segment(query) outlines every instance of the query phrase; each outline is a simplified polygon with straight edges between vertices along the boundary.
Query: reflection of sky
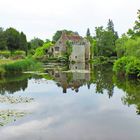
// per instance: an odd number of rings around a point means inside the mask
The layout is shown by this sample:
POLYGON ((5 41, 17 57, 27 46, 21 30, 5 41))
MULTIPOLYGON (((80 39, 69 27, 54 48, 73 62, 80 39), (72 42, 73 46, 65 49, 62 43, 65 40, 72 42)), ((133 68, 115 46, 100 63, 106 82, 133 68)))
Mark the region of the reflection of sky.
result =
MULTIPOLYGON (((38 82, 30 79, 28 87, 24 92, 22 91, 16 93, 15 95, 22 95, 31 97, 35 98, 35 102, 24 106, 27 109, 29 105, 30 110, 32 110, 32 114, 8 126, 2 127, 0 129, 0 139, 3 140, 139 140, 140 136, 139 130, 140 128, 140 120, 139 116, 136 116, 135 109, 131 107, 124 106, 121 101, 121 98, 123 95, 122 91, 116 88, 115 88, 113 97, 109 100, 107 93, 103 94, 99 94, 95 93, 95 85, 91 85, 91 87, 89 90, 86 86, 80 87, 78 94, 69 89, 66 95, 62 93, 62 88, 58 87, 54 82, 45 80, 38 82)), ((23 106, 19 104, 18 108, 23 108, 23 106)))

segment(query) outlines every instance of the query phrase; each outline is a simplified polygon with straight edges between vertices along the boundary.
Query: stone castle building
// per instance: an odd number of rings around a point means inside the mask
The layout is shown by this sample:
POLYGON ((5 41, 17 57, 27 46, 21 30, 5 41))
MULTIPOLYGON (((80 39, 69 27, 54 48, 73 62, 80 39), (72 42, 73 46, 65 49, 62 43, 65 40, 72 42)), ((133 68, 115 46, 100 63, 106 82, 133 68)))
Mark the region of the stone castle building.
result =
POLYGON ((68 45, 67 46, 67 42, 70 42, 71 44, 71 49, 72 49, 71 53, 69 57, 69 59, 72 63, 72 61, 77 62, 86 62, 90 60, 90 43, 87 39, 83 38, 77 34, 75 34, 73 33, 68 35, 64 32, 62 32, 62 34, 60 38, 51 49, 52 50, 50 50, 53 56, 56 57, 60 57, 64 55, 66 53, 68 45))

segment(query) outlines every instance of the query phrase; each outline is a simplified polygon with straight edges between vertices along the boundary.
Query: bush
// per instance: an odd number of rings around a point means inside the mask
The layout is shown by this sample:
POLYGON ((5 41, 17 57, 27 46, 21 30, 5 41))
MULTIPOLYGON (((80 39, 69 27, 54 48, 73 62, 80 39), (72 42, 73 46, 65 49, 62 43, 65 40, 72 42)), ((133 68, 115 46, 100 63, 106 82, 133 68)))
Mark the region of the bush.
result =
POLYGON ((128 60, 129 61, 128 57, 123 57, 121 58, 116 61, 115 62, 113 67, 113 71, 117 73, 126 73, 126 68, 125 68, 127 64, 128 62, 129 64, 128 60))
POLYGON ((6 58, 9 58, 11 54, 10 51, 4 50, 6 51, 0 51, 0 57, 4 58, 2 57, 6 58))
POLYGON ((140 75, 140 60, 135 57, 131 57, 127 56, 129 57, 123 57, 119 59, 114 63, 113 70, 115 72, 118 74, 124 74, 128 76, 135 76, 139 77, 140 75))
POLYGON ((129 75, 132 76, 130 75, 134 76, 132 75, 139 77, 140 75, 140 60, 136 58, 135 58, 131 59, 131 60, 126 66, 126 75, 129 75))
POLYGON ((35 70, 40 67, 40 64, 36 61, 32 59, 25 59, 23 60, 19 60, 11 63, 5 64, 3 66, 7 74, 8 73, 12 73, 10 72, 14 73, 18 73, 29 70, 35 70))
POLYGON ((13 55, 18 56, 25 56, 26 54, 26 52, 25 51, 17 50, 19 51, 15 51, 13 54, 13 55))
POLYGON ((33 57, 38 59, 43 58, 44 54, 45 56, 47 52, 46 52, 53 44, 51 42, 47 42, 49 43, 45 43, 42 47, 37 48, 33 57))

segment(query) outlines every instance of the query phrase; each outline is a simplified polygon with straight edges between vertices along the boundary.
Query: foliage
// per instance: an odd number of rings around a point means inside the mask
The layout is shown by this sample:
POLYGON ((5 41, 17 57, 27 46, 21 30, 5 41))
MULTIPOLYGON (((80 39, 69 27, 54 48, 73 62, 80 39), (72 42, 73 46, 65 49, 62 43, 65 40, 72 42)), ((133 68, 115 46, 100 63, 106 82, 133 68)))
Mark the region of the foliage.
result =
POLYGON ((116 53, 115 42, 118 37, 117 32, 114 31, 114 25, 112 21, 113 20, 109 20, 109 21, 107 29, 105 29, 101 26, 102 27, 96 27, 95 29, 96 35, 95 37, 96 41, 96 45, 94 49, 95 49, 94 55, 97 56, 104 56, 108 57, 116 55, 116 53))
POLYGON ((3 51, 5 50, 1 51, 0 52, 0 58, 9 58, 11 54, 10 51, 7 50, 3 51))
POLYGON ((86 37, 90 37, 91 36, 89 27, 87 30, 86 37))
POLYGON ((46 43, 44 43, 43 46, 39 47, 35 50, 35 53, 33 57, 36 58, 42 58, 45 54, 46 56, 46 54, 49 49, 53 44, 50 42, 46 43))
POLYGON ((126 66, 126 74, 132 76, 130 75, 134 76, 132 75, 139 77, 140 75, 140 60, 134 57, 130 59, 132 60, 130 61, 129 62, 126 66))
POLYGON ((72 52, 72 42, 71 41, 67 41, 66 44, 67 48, 66 46, 66 56, 69 61, 69 58, 72 52))
POLYGON ((99 65, 111 63, 112 65, 115 61, 116 59, 117 58, 113 56, 111 57, 97 56, 99 57, 95 57, 90 61, 94 66, 99 65))
POLYGON ((44 41, 38 38, 35 38, 31 40, 28 45, 29 51, 31 49, 35 49, 43 45, 44 43, 44 41))
POLYGON ((5 33, 3 29, 4 28, 0 28, 0 50, 6 50, 7 48, 7 43, 5 33))
POLYGON ((112 65, 108 64, 106 64, 102 65, 94 66, 92 71, 91 72, 91 81, 92 79, 91 83, 95 83, 96 85, 96 93, 101 94, 105 93, 104 92, 104 90, 106 90, 108 94, 109 98, 113 96, 113 91, 114 87, 113 80, 113 76, 112 65))
POLYGON ((7 30, 6 28, 5 34, 7 45, 8 50, 13 51, 18 49, 23 50, 25 50, 26 52, 27 48, 27 43, 26 36, 22 31, 21 33, 16 30, 17 29, 12 28, 8 28, 7 30))
POLYGON ((20 73, 24 71, 31 70, 35 70, 40 67, 40 64, 36 61, 32 59, 23 59, 25 60, 20 60, 14 61, 10 63, 6 64, 3 64, 2 66, 5 70, 6 73, 20 73))
POLYGON ((138 58, 140 58, 140 54, 139 56, 140 52, 140 37, 138 37, 134 39, 128 38, 128 36, 124 35, 116 41, 116 47, 117 55, 119 58, 125 55, 126 56, 134 56, 138 58))
POLYGON ((13 51, 13 55, 20 55, 25 56, 25 51, 18 50, 14 52, 13 51))
POLYGON ((117 39, 115 43, 116 47, 117 57, 119 58, 125 55, 126 49, 126 45, 125 44, 128 40, 129 39, 124 33, 121 38, 117 39))
POLYGON ((137 20, 135 22, 133 29, 129 29, 127 33, 131 38, 133 38, 140 37, 140 11, 139 9, 137 13, 138 17, 137 15, 137 20))
POLYGON ((28 50, 27 46, 28 47, 26 36, 23 32, 21 32, 19 40, 19 49, 22 50, 26 51, 27 53, 27 48, 28 50))
POLYGON ((134 76, 139 77, 140 75, 140 60, 135 57, 131 57, 129 56, 127 57, 125 56, 119 59, 114 63, 113 70, 114 72, 124 74, 128 76, 134 76))
POLYGON ((126 49, 125 55, 128 56, 134 56, 138 58, 140 58, 140 36, 139 38, 133 39, 129 39, 124 45, 126 49))
POLYGON ((121 88, 124 92, 125 93, 123 97, 122 98, 122 102, 126 105, 130 106, 131 105, 135 105, 137 110, 136 109, 136 113, 140 115, 140 82, 139 80, 125 77, 117 76, 114 75, 113 77, 113 81, 116 87, 117 86, 120 90, 121 88))

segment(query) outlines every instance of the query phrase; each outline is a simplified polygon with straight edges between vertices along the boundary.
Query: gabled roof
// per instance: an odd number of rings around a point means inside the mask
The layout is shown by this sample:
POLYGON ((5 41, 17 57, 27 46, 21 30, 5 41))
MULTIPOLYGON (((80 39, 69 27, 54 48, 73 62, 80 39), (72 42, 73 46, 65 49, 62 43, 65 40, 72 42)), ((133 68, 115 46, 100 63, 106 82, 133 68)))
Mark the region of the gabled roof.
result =
POLYGON ((75 42, 77 42, 82 40, 84 39, 80 36, 76 34, 72 34, 68 35, 64 32, 63 31, 61 38, 61 39, 65 41, 69 40, 75 42))

